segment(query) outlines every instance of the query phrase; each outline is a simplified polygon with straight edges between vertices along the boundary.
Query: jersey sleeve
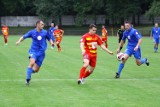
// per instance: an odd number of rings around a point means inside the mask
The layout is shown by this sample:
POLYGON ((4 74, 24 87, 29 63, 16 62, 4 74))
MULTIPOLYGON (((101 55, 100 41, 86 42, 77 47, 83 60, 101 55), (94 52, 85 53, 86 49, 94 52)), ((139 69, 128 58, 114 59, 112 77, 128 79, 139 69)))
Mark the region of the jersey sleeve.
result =
POLYGON ((135 36, 138 40, 142 38, 142 35, 136 30, 135 29, 134 34, 135 36))
POLYGON ((86 40, 86 39, 85 35, 83 35, 80 41, 80 43, 84 43, 86 40))
POLYGON ((98 37, 97 44, 100 45, 104 44, 103 43, 99 36, 98 37))
POLYGON ((23 39, 30 38, 32 37, 32 31, 29 31, 29 32, 23 35, 23 39))
POLYGON ((125 41, 127 37, 125 36, 125 32, 123 32, 123 35, 122 40, 125 41))

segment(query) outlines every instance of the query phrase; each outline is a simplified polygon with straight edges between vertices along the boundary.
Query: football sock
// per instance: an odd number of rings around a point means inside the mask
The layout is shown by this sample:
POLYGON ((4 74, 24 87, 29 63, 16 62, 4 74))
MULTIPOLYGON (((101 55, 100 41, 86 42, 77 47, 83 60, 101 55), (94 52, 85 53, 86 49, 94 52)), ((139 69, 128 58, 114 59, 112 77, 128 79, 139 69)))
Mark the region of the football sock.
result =
POLYGON ((28 67, 26 73, 26 79, 31 79, 31 74, 33 73, 33 69, 28 67))
POLYGON ((140 60, 142 64, 146 63, 146 58, 144 58, 140 60))
POLYGON ((154 51, 156 51, 156 47, 154 45, 154 51))
POLYGON ((124 65, 125 64, 121 63, 119 65, 118 72, 119 76, 121 72, 124 67, 124 65))
POLYGON ((88 69, 84 74, 83 77, 84 78, 88 77, 91 73, 88 69))
POLYGON ((108 44, 106 44, 106 48, 108 48, 108 44))
POLYGON ((58 45, 57 43, 57 47, 60 48, 61 48, 59 43, 58 45))
POLYGON ((120 51, 122 48, 124 47, 120 47, 120 51))
POLYGON ((82 79, 84 74, 85 74, 86 67, 82 67, 80 71, 79 79, 82 79))

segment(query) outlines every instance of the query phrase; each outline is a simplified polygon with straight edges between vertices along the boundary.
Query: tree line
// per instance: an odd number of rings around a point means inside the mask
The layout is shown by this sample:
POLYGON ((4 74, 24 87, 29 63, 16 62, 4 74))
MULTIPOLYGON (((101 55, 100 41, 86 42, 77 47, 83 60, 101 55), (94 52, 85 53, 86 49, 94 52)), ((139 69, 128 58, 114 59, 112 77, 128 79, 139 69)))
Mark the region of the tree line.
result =
POLYGON ((95 19, 95 24, 96 22, 97 15, 105 15, 106 17, 106 24, 110 24, 109 23, 110 18, 114 24, 120 24, 122 23, 129 18, 132 18, 132 23, 135 24, 139 24, 139 22, 137 23, 135 22, 135 18, 140 16, 141 15, 145 15, 149 16, 151 20, 154 20, 155 15, 156 16, 160 16, 160 1, 158 0, 1 0, 0 3, 0 16, 33 16, 38 15, 38 16, 46 21, 51 19, 54 20, 59 20, 59 24, 61 24, 61 19, 62 15, 74 15, 75 17, 75 21, 77 25, 82 25, 88 15, 92 16, 93 19, 95 19))

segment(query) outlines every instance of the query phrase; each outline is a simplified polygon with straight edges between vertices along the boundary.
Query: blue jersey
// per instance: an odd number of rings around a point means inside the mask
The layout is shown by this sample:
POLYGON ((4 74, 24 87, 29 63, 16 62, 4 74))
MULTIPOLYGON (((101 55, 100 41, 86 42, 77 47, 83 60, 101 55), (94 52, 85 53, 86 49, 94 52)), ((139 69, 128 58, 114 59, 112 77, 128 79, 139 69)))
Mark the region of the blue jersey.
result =
POLYGON ((30 38, 32 38, 32 44, 29 51, 37 53, 45 53, 46 47, 47 49, 47 45, 46 38, 48 41, 51 40, 51 36, 47 33, 47 31, 42 29, 39 33, 36 29, 34 29, 30 31, 23 36, 23 39, 30 38))
POLYGON ((158 27, 159 28, 153 27, 151 33, 151 34, 154 39, 158 39, 160 34, 160 28, 158 27))
POLYGON ((55 27, 50 27, 48 31, 48 32, 51 37, 54 43, 55 39, 55 38, 53 34, 56 29, 55 27))
POLYGON ((125 30, 124 34, 123 32, 123 36, 122 40, 125 41, 126 37, 128 39, 128 43, 127 48, 132 48, 136 47, 137 44, 140 38, 141 39, 142 38, 141 34, 135 29, 133 28, 128 29, 130 30, 125 30))

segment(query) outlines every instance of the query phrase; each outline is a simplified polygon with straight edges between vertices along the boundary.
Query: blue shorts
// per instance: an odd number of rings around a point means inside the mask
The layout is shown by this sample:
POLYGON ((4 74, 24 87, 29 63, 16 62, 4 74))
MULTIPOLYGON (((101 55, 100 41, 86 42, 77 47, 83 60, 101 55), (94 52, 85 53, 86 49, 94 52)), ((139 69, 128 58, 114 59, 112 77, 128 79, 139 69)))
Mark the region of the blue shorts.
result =
POLYGON ((159 44, 159 38, 153 38, 155 44, 159 44))
POLYGON ((40 67, 42 64, 45 57, 45 53, 35 52, 30 52, 29 50, 29 58, 31 58, 35 59, 35 63, 40 67))
POLYGON ((141 51, 140 46, 137 51, 134 51, 134 48, 128 48, 125 50, 125 54, 129 55, 131 57, 133 54, 134 56, 134 58, 137 59, 141 59, 141 51))

